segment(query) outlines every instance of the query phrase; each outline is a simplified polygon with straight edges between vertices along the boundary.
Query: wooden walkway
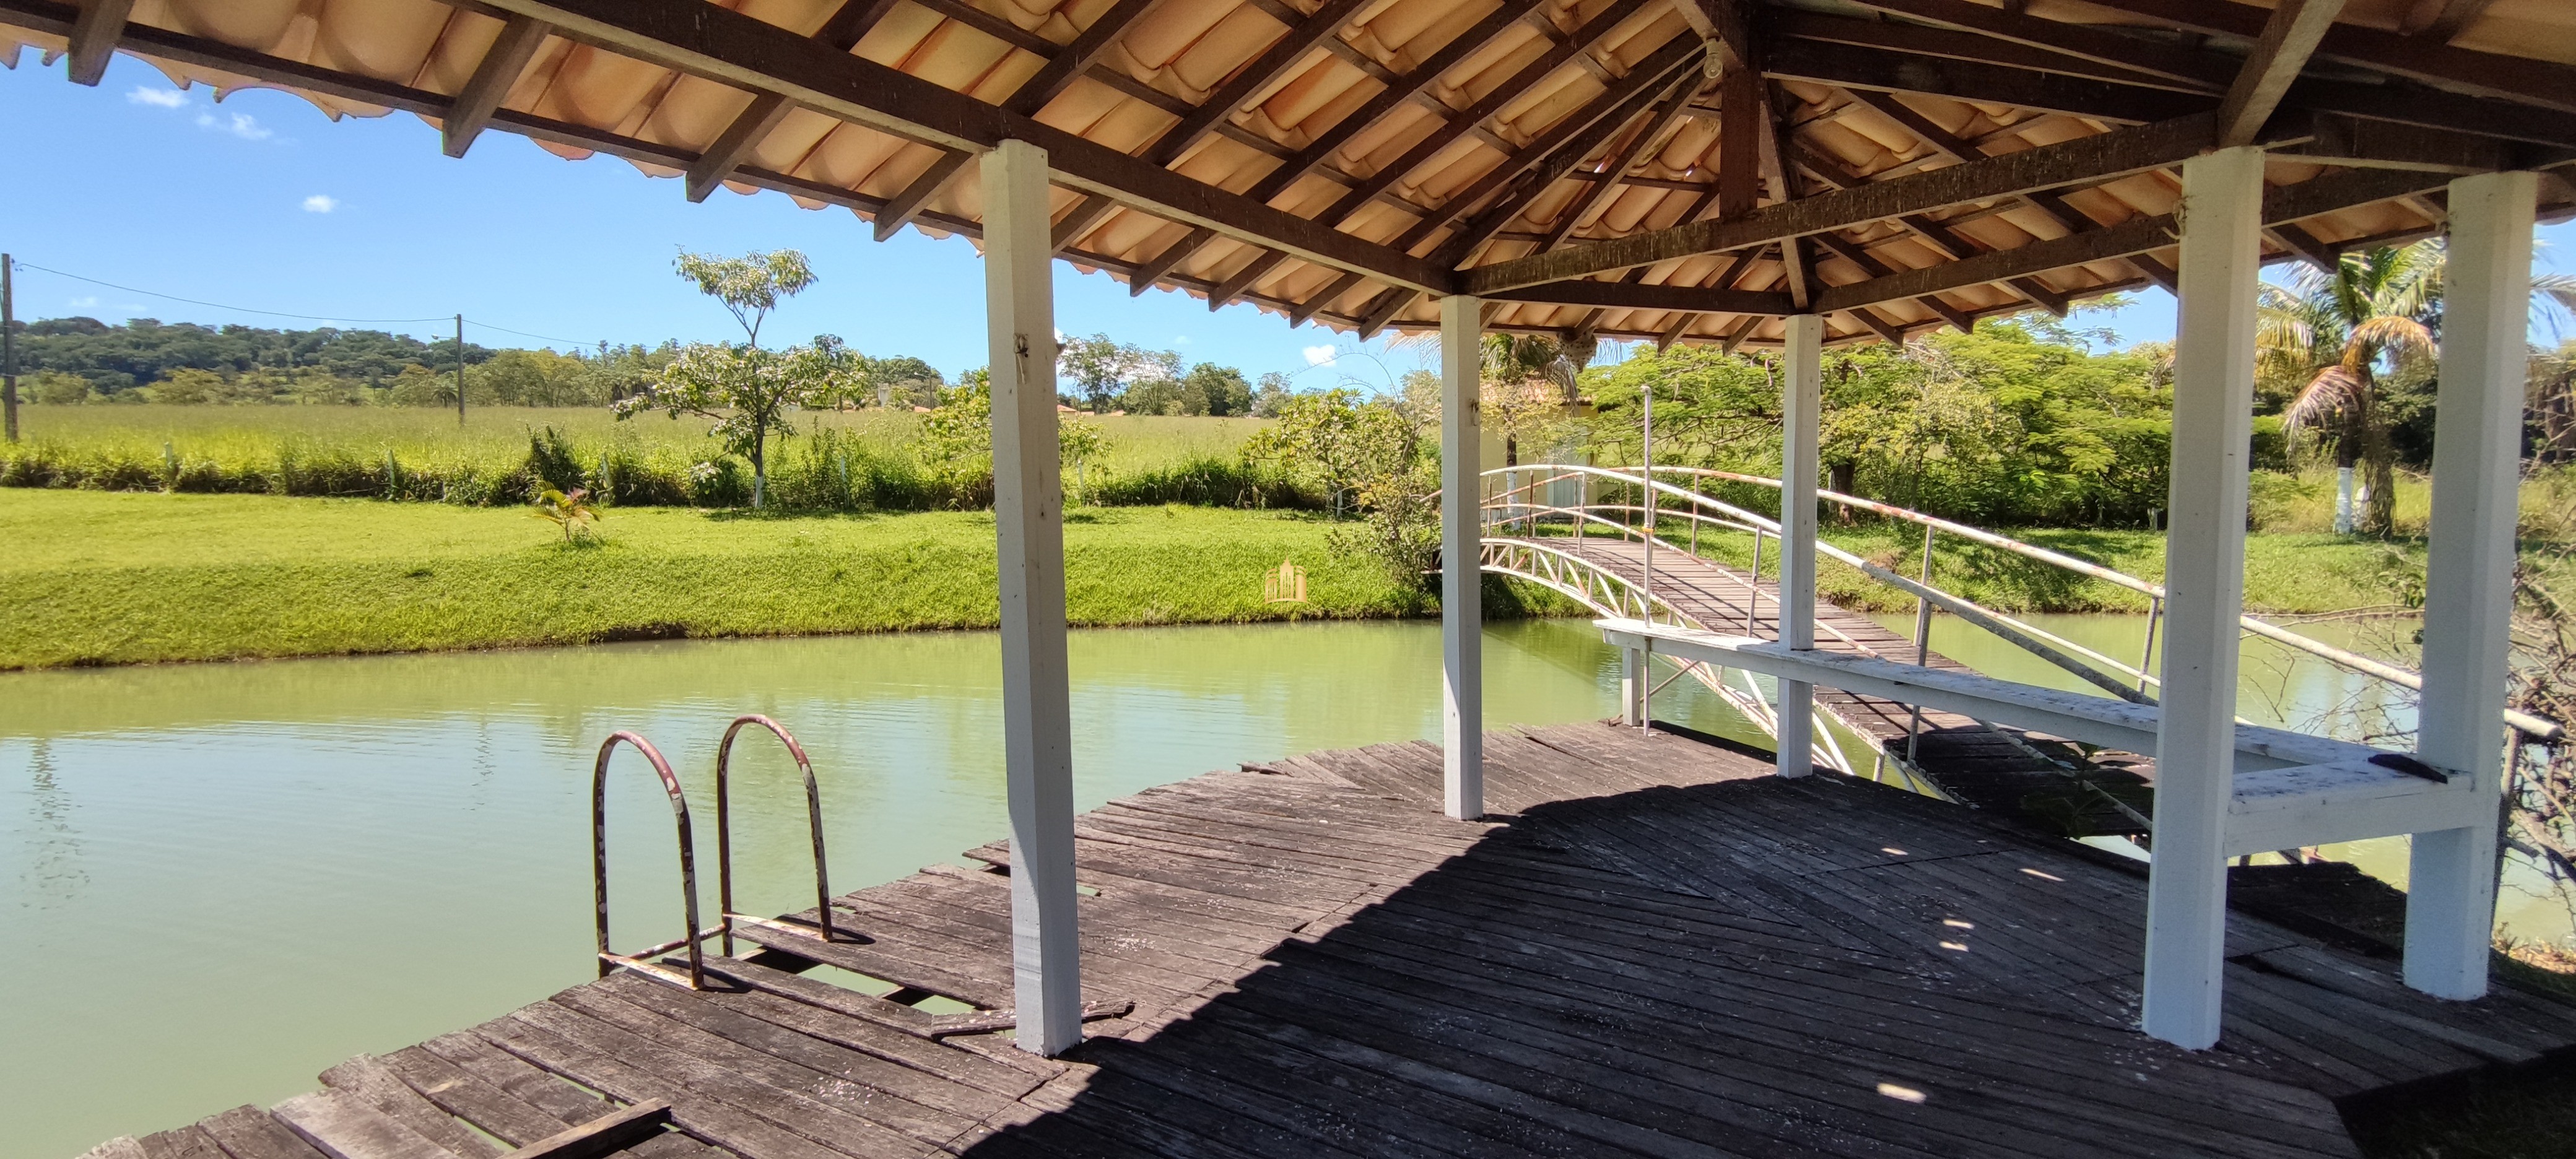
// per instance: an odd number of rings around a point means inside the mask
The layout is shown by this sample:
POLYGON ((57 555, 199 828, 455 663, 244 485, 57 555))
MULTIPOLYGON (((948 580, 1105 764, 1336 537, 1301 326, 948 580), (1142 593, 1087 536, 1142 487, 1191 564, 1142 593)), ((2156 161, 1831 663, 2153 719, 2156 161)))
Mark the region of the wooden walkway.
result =
POLYGON ((715 959, 721 985, 698 993, 628 973, 580 986, 469 1030, 325 1071, 322 1092, 95 1150, 118 1159, 486 1159, 628 1107, 638 1130, 525 1154, 822 1159, 909 1155, 1030 1156, 2352 1156, 2335 1100, 2428 1078, 2534 1059, 2576 1045, 2576 1009, 2508 991, 2468 1005, 2440 1003, 2398 987, 2392 962, 2359 957, 2239 913, 2230 927, 2226 1038, 2219 1050, 2188 1054, 2133 1031, 2145 881, 2134 865, 1981 813, 1851 777, 1772 778, 1768 754, 1588 723, 1488 737, 1488 799, 1508 813, 1481 824, 1439 816, 1439 753, 1421 742, 1321 753, 1164 786, 1110 803, 1078 819, 1080 903, 1091 1040, 1053 1062, 1017 1052, 984 1014, 932 1015, 906 1003, 934 994, 989 1008, 1009 999, 1004 872, 942 866, 837 899, 838 942, 767 935, 795 952, 715 959), (901 988, 881 999, 833 984, 818 959, 901 988))
MULTIPOLYGON (((2134 835, 2146 829, 2141 819, 2152 816, 2153 759, 2132 752, 2088 752, 2060 739, 2019 729, 1994 727, 1952 712, 1925 712, 1918 718, 1908 704, 1819 687, 1816 704, 1879 748, 1879 754, 1847 754, 1853 761, 1909 766, 1946 796, 2069 836, 2134 835)), ((1777 639, 1778 585, 1739 569, 1666 546, 1654 551, 1653 589, 1656 596, 1702 627, 1777 639)), ((1914 663, 1916 643, 1870 618, 1820 601, 1817 608, 1817 644, 1822 649, 1914 663)), ((1540 542, 1578 557, 1633 585, 1645 576, 1644 544, 1635 540, 1550 538, 1540 542)), ((1964 671, 1967 667, 1935 651, 1926 658, 1930 667, 1964 671)))

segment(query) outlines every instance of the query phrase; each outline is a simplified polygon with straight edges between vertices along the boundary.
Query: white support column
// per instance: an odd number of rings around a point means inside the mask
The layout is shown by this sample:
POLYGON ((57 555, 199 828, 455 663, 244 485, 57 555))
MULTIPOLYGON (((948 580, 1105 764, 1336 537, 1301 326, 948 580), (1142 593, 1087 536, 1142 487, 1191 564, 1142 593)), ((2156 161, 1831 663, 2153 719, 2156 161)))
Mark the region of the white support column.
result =
POLYGON ((1444 660, 1444 806, 1447 816, 1468 821, 1483 816, 1480 524, 1480 435, 1481 302, 1473 297, 1453 295, 1441 300, 1442 390, 1441 469, 1444 497, 1442 520, 1442 593, 1444 660))
POLYGON ((1647 718, 1644 706, 1649 688, 1650 666, 1645 652, 1639 648, 1622 649, 1621 710, 1621 724, 1634 727, 1644 724, 1647 718))
POLYGON ((2146 1033, 2189 1049, 2212 1047, 2220 1036, 2226 878, 2224 827, 2233 792, 2234 731, 2247 500, 2264 153, 2239 146, 2185 162, 2166 577, 2165 630, 2142 1024, 2146 1033))
MULTIPOLYGON (((2475 175, 2452 182, 2426 599, 2418 750, 2429 763, 2474 775, 2478 792, 2492 799, 2504 791, 2500 715, 2504 706, 2516 536, 2517 491, 2537 177, 2527 172, 2475 175)), ((2413 834, 2404 957, 2406 983, 2438 997, 2466 1000, 2485 994, 2497 867, 2498 825, 2413 834)))
MULTIPOLYGON (((1819 462, 1822 318, 1813 314, 1785 317, 1784 430, 1778 623, 1781 643, 1796 650, 1814 648, 1817 471, 1819 462)), ((1784 777, 1806 776, 1813 767, 1812 747, 1813 685, 1783 680, 1778 684, 1777 772, 1784 777)))
POLYGON ((1007 798, 1011 825, 1013 959, 1019 1047, 1051 1057, 1081 1041, 1081 986, 1075 886, 1069 695, 1047 157, 1043 148, 1006 140, 982 159, 995 501, 998 548, 1007 798))

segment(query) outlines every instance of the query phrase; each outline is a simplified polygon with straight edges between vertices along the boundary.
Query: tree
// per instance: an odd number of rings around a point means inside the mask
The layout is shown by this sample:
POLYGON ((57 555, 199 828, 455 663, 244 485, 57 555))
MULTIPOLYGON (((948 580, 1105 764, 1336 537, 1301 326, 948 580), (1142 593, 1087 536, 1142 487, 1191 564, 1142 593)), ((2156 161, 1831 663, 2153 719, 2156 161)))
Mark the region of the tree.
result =
POLYGON ((763 252, 756 251, 739 258, 723 258, 681 250, 674 267, 682 278, 694 282, 701 292, 719 300, 746 330, 748 345, 757 346, 759 329, 766 316, 783 299, 810 287, 817 279, 802 252, 789 249, 763 252))
POLYGON ((765 502, 766 444, 772 432, 784 437, 795 433, 790 414, 796 409, 826 405, 846 392, 857 371, 857 356, 831 335, 819 335, 812 344, 774 352, 751 345, 695 344, 685 349, 662 372, 650 392, 622 399, 611 408, 620 420, 653 410, 664 410, 672 417, 688 414, 716 420, 708 433, 753 464, 753 508, 760 509, 765 502))
POLYGON ((1258 389, 1252 400, 1249 413, 1255 417, 1266 418, 1276 417, 1294 395, 1287 376, 1281 372, 1272 371, 1261 374, 1258 389))
MULTIPOLYGON (((2439 241, 2424 241, 2400 248, 2385 247, 2344 254, 2332 272, 2301 266, 2287 286, 2265 285, 2258 311, 2258 368, 2266 385, 2291 395, 2283 416, 2290 431, 2322 429, 2332 419, 2339 480, 2337 531, 2352 532, 2355 467, 2366 473, 2367 504, 2359 529, 2376 536, 2393 531, 2395 463, 2383 376, 2402 371, 2429 381, 2437 343, 2446 255, 2439 241)), ((2540 274, 2533 279, 2534 310, 2576 309, 2576 277, 2540 274)))
POLYGON ((1239 369, 1202 362, 1194 365, 1182 380, 1181 413, 1190 415, 1237 416, 1248 414, 1252 406, 1252 389, 1239 369))
POLYGON ((1420 433, 1395 405, 1386 401, 1361 402, 1358 393, 1345 387, 1296 397, 1282 407, 1275 424, 1260 431, 1244 447, 1247 460, 1274 462, 1315 482, 1325 490, 1336 519, 1364 484, 1407 474, 1419 457, 1420 433))
POLYGON ((1103 333, 1084 339, 1070 339, 1059 344, 1058 373, 1074 383, 1074 400, 1095 413, 1107 413, 1137 383, 1179 379, 1181 359, 1172 351, 1147 351, 1135 345, 1116 342, 1103 333))
POLYGON ((2533 356, 2527 410, 2533 430, 2534 457, 2544 463, 2557 464, 2576 460, 2576 341, 2565 342, 2553 352, 2537 353, 2533 356))

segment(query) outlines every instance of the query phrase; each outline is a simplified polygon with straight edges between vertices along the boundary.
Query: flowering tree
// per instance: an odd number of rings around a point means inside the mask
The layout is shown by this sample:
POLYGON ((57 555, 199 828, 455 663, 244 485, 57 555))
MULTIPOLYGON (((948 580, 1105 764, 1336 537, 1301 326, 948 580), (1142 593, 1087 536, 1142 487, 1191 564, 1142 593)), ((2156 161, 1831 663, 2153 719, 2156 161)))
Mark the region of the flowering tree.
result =
POLYGON ((818 280, 801 251, 787 250, 749 253, 739 259, 682 251, 674 263, 677 273, 697 285, 701 292, 718 299, 746 330, 748 343, 756 347, 761 324, 782 298, 795 295, 818 280))
POLYGON ((659 375, 648 391, 619 401, 611 408, 620 419, 659 409, 675 418, 687 414, 716 420, 708 433, 751 462, 754 474, 753 507, 758 510, 764 503, 766 442, 772 433, 783 437, 795 433, 790 415, 796 409, 827 405, 848 391, 861 371, 860 358, 833 335, 820 335, 811 344, 774 352, 751 345, 697 344, 684 349, 659 375))

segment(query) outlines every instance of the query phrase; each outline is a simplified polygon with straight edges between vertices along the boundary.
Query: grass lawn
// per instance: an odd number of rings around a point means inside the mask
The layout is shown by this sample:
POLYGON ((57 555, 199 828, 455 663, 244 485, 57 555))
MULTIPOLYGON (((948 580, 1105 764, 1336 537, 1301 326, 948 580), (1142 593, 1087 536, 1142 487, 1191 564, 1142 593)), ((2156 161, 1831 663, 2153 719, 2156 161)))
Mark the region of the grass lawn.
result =
MULTIPOLYGON (((0 668, 563 644, 636 637, 774 635, 989 626, 996 621, 994 529, 989 512, 769 518, 656 507, 612 511, 596 546, 570 546, 524 510, 347 500, 0 489, 0 668)), ((1367 563, 1330 557, 1321 518, 1291 513, 1167 507, 1075 510, 1067 525, 1069 612, 1078 625, 1119 625, 1401 615, 1422 609, 1367 563), (1308 569, 1310 606, 1294 608, 1263 603, 1262 575, 1286 558, 1308 569)))

